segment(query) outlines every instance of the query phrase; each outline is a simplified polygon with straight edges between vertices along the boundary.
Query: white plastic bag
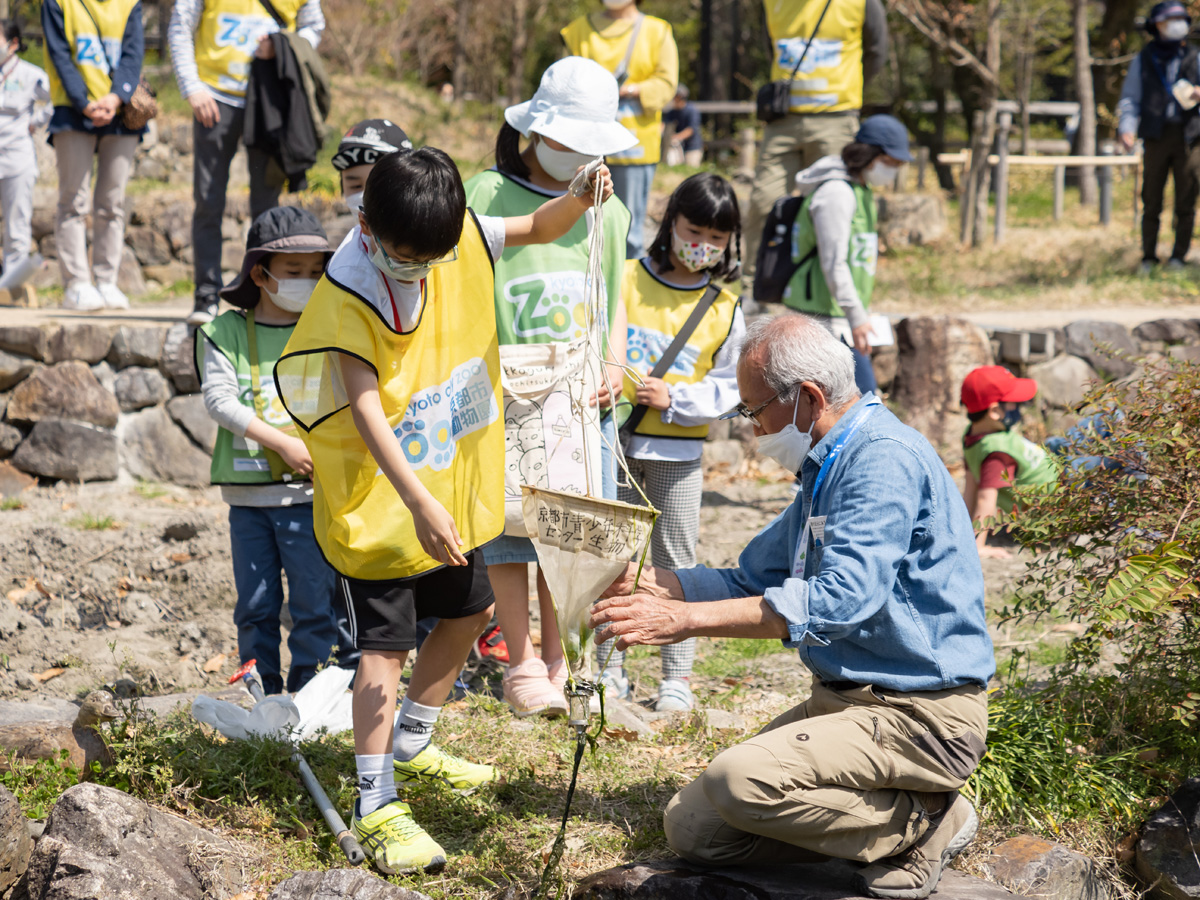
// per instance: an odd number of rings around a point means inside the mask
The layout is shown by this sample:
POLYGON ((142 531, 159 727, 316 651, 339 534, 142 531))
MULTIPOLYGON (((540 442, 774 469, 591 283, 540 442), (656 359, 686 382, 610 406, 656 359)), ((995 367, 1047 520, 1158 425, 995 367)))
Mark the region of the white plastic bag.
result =
POLYGON ((292 699, 283 695, 274 695, 266 698, 249 711, 235 704, 200 694, 193 702, 192 711, 194 718, 217 729, 225 737, 238 740, 253 736, 270 736, 282 740, 290 740, 292 733, 300 723, 300 713, 292 699))
POLYGON ((352 730, 352 695, 347 691, 355 671, 331 666, 320 671, 294 696, 294 703, 300 712, 299 740, 310 740, 322 729, 326 729, 332 735, 352 730))

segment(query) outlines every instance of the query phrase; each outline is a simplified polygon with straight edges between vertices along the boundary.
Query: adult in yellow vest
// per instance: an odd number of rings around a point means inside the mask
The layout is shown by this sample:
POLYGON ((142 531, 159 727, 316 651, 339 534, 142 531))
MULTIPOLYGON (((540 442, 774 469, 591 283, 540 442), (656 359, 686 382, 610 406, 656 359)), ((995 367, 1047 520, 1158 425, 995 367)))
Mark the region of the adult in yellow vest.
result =
POLYGON ((765 126, 746 223, 746 256, 752 275, 764 222, 774 202, 789 192, 796 173, 852 142, 857 131, 865 84, 883 67, 888 51, 886 13, 880 0, 763 0, 774 53, 770 79, 789 80, 797 63, 801 63, 791 87, 791 105, 789 114, 765 126))
MULTIPOLYGON (((297 32, 316 48, 326 23, 318 0, 176 0, 167 30, 173 69, 181 92, 193 109, 193 195, 195 204, 192 226, 194 265, 194 309, 187 322, 198 325, 211 321, 217 313, 221 286, 222 230, 230 165, 243 133, 245 102, 251 60, 273 58, 274 50, 268 36, 282 29, 297 32)), ((284 175, 269 166, 269 156, 260 149, 247 148, 250 189, 250 213, 252 220, 278 203, 284 175)))
POLYGON ((125 221, 124 208, 125 190, 141 132, 125 128, 120 116, 121 105, 128 102, 139 81, 144 52, 142 13, 139 0, 44 0, 41 15, 53 112, 49 127, 49 140, 55 149, 60 192, 54 229, 65 292, 64 307, 73 309, 128 308, 128 300, 116 284, 124 241, 125 221), (93 213, 94 237, 90 267, 86 242, 86 215, 93 213), (89 211, 88 193, 94 156, 98 161, 95 191, 89 211))
POLYGON ((627 258, 636 260, 644 257, 644 230, 648 197, 661 151, 662 111, 674 98, 678 81, 678 52, 670 24, 661 19, 640 13, 641 0, 603 0, 604 10, 577 18, 561 32, 570 54, 595 60, 614 74, 620 87, 620 103, 617 113, 618 121, 638 137, 638 144, 628 150, 607 156, 615 191, 631 213, 631 225, 627 241, 627 258))

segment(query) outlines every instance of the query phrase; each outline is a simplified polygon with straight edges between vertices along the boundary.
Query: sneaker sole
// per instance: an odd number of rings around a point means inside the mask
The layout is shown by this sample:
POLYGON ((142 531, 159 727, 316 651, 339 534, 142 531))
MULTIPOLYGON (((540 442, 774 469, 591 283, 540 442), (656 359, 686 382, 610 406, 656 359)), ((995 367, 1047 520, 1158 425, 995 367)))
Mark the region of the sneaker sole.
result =
POLYGON ((451 782, 439 776, 415 775, 410 775, 396 771, 394 775, 395 784, 440 784, 462 796, 469 796, 482 787, 499 782, 499 776, 493 779, 474 786, 463 788, 455 787, 451 782))
POLYGON ((892 890, 871 888, 860 876, 860 889, 864 896, 876 897, 882 900, 924 900, 929 897, 940 881, 942 874, 952 861, 964 851, 974 838, 978 830, 979 820, 973 805, 970 810, 970 816, 943 852, 939 867, 932 872, 929 880, 921 887, 904 890, 892 890))
POLYGON ((407 875, 422 872, 429 874, 436 874, 446 867, 447 861, 444 856, 436 856, 428 863, 423 866, 419 865, 403 868, 391 868, 373 859, 373 865, 381 872, 388 875, 407 875))

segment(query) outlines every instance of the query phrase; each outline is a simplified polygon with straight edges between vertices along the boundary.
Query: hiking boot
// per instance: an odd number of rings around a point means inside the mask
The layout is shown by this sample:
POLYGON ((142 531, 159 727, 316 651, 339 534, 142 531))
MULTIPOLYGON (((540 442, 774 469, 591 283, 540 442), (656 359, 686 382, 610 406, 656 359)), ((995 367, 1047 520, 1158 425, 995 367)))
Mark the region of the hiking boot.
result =
POLYGON ((949 795, 948 805, 942 812, 931 818, 928 829, 909 849, 864 868, 859 872, 860 886, 864 895, 889 900, 925 900, 936 887, 944 870, 970 843, 977 831, 979 822, 973 805, 963 796, 955 792, 949 795))
POLYGON ((351 826, 352 832, 374 864, 381 872, 391 875, 423 871, 431 874, 440 871, 446 864, 445 850, 413 820, 409 805, 397 799, 363 817, 359 817, 359 806, 356 801, 351 826))
POLYGON ((496 769, 492 766, 473 763, 447 753, 431 743, 410 761, 394 760, 395 783, 412 782, 442 782, 460 794, 468 794, 485 784, 496 781, 498 776, 496 769))
POLYGON ((659 712, 688 711, 694 707, 694 699, 688 679, 678 678, 665 678, 661 682, 656 703, 655 710, 659 712))
POLYGON ((567 712, 568 706, 562 688, 556 688, 549 676, 547 668, 541 658, 531 657, 519 666, 509 668, 503 679, 503 697, 518 718, 541 714, 550 717, 561 716, 567 712))

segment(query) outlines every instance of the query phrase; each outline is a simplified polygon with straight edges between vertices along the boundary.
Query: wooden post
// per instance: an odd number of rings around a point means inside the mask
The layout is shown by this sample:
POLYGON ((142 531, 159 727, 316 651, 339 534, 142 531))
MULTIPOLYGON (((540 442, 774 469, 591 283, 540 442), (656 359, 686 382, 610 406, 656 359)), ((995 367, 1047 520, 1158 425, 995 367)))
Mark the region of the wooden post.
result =
POLYGON ((971 144, 967 152, 967 164, 964 169, 960 211, 960 242, 965 245, 972 245, 977 231, 977 192, 982 181, 979 171, 980 167, 986 168, 989 145, 986 141, 985 111, 976 109, 973 116, 971 144))
POLYGON ((1054 184, 1053 217, 1055 221, 1061 220, 1064 214, 1065 172, 1065 165, 1058 165, 1054 167, 1054 184))
POLYGON ((918 148, 917 153, 917 191, 923 191, 925 187, 926 170, 930 160, 930 151, 928 147, 923 146, 918 148))
MULTIPOLYGON (((753 179, 756 168, 756 130, 752 127, 742 130, 739 145, 739 170, 753 179)), ((788 185, 787 188, 789 192, 793 189, 794 185, 788 185)))
POLYGON ((1133 210, 1133 230, 1135 234, 1139 231, 1139 211, 1141 174, 1141 159, 1133 166, 1133 200, 1132 204, 1133 210))
POLYGON ((996 181, 995 186, 994 241, 998 246, 1004 240, 1008 184, 1008 145, 1009 135, 1012 125, 1012 114, 1005 112, 998 115, 997 165, 995 172, 996 181))
MULTIPOLYGON (((1111 165, 1102 165, 1098 171, 1099 201, 1099 214, 1100 224, 1106 226, 1111 223, 1112 207, 1113 174, 1111 165)), ((1100 151, 1101 155, 1113 155, 1113 147, 1111 141, 1104 141, 1101 146, 1100 151)))

